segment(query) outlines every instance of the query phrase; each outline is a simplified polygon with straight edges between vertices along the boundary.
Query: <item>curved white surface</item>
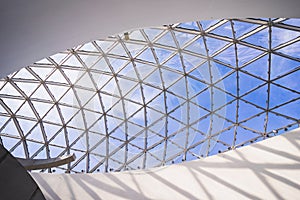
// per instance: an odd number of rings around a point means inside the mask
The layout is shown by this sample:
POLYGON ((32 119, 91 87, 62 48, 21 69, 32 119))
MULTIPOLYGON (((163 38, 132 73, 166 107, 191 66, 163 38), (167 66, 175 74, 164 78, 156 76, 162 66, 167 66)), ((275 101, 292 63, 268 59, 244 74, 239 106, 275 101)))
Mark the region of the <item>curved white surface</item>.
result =
POLYGON ((121 32, 133 28, 154 26, 171 23, 192 21, 200 19, 212 19, 241 17, 300 17, 299 11, 300 1, 294 0, 254 0, 250 1, 246 0, 213 0, 209 1, 201 0, 197 0, 181 1, 177 0, 151 1, 129 0, 125 1, 119 0, 113 0, 109 1, 101 0, 96 1, 92 0, 82 1, 78 0, 66 1, 53 0, 41 1, 13 1, 5 0, 1 2, 0 15, 0 24, 1 28, 0 47, 1 73, 2 77, 45 57, 74 46, 99 38, 105 38, 109 35, 121 32))
POLYGON ((188 162, 181 164, 147 170, 104 174, 40 174, 35 173, 31 174, 38 184, 47 199, 159 199, 269 199, 297 199, 300 195, 300 127, 285 134, 245 147, 214 156, 201 160, 188 162))

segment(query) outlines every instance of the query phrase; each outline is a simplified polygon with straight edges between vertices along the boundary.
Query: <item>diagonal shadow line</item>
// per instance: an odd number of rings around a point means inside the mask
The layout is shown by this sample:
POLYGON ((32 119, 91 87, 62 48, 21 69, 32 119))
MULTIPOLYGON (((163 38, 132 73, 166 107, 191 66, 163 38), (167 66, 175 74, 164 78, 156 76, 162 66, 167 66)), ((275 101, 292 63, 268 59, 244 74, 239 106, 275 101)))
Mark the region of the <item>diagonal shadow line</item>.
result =
POLYGON ((262 150, 267 151, 271 153, 279 155, 285 158, 288 158, 298 162, 300 162, 300 158, 299 156, 295 156, 283 151, 282 151, 272 148, 262 145, 258 143, 256 144, 255 145, 254 143, 253 148, 256 148, 262 150))
POLYGON ((299 140, 300 138, 293 138, 288 137, 285 135, 282 136, 286 139, 300 151, 300 146, 297 142, 296 143, 297 139, 299 140))
POLYGON ((86 191, 92 198, 93 199, 102 199, 96 192, 87 185, 86 184, 83 179, 82 177, 78 177, 74 178, 73 176, 73 180, 76 180, 76 183, 86 191))
MULTIPOLYGON (((141 197, 142 194, 140 194, 131 188, 122 183, 119 185, 120 181, 112 180, 111 177, 106 176, 106 178, 109 178, 116 183, 121 187, 123 188, 123 190, 116 187, 114 187, 109 184, 103 182, 96 178, 92 176, 89 176, 88 178, 84 180, 92 185, 97 185, 103 190, 104 190, 109 193, 120 196, 120 197, 125 198, 132 198, 132 195, 135 195, 135 198, 137 198, 141 199, 142 195, 141 197), (126 194, 130 194, 130 197, 128 195, 126 194)), ((143 196, 145 200, 147 197, 143 196)), ((114 179, 116 179, 115 177, 114 179)))
POLYGON ((207 195, 208 199, 210 199, 210 200, 214 198, 212 196, 206 188, 204 184, 199 180, 199 177, 198 179, 196 173, 192 170, 190 169, 192 168, 187 167, 188 171, 192 174, 195 179, 202 188, 206 195, 207 195))
POLYGON ((42 175, 35 173, 37 174, 35 174, 33 179, 38 181, 36 181, 41 189, 42 192, 45 196, 46 197, 49 195, 52 199, 56 199, 56 200, 60 199, 60 198, 48 183, 45 179, 45 178, 41 176, 42 175), (43 192, 42 188, 44 188, 44 190, 46 190, 48 195, 47 195, 43 192))
POLYGON ((216 182, 220 183, 229 188, 247 197, 251 199, 262 199, 245 191, 237 187, 222 179, 213 174, 206 171, 202 169, 198 168, 192 168, 195 170, 211 179, 215 181, 216 182))
MULTIPOLYGON (((279 199, 283 199, 283 198, 272 186, 267 180, 261 173, 263 172, 261 171, 265 171, 265 167, 253 168, 248 167, 248 169, 250 169, 261 181, 271 192, 273 194, 279 199)), ((238 154, 240 158, 249 166, 253 165, 254 164, 249 161, 249 159, 248 161, 245 157, 241 152, 237 152, 237 156, 238 154)))
POLYGON ((189 199, 200 199, 198 198, 192 194, 186 191, 167 180, 161 177, 154 173, 150 173, 149 176, 151 176, 162 183, 166 185, 164 186, 171 188, 182 195, 188 198, 189 199))
POLYGON ((134 175, 130 173, 131 174, 129 174, 132 180, 137 187, 139 192, 144 196, 145 196, 145 195, 142 190, 139 184, 136 180, 135 176, 134 175))
POLYGON ((300 189, 300 185, 284 177, 278 175, 266 170, 262 171, 263 174, 264 172, 264 174, 273 178, 277 180, 285 183, 292 187, 297 188, 295 189, 300 189))

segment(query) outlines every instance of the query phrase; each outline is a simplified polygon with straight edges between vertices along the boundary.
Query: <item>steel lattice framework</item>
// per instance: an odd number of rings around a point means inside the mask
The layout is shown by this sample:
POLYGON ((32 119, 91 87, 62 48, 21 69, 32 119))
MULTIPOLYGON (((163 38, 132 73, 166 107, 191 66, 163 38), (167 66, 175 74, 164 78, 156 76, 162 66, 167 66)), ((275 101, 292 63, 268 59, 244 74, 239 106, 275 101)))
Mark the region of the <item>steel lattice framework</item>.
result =
POLYGON ((75 153, 77 160, 55 170, 67 172, 106 172, 153 167, 195 159, 226 151, 279 134, 291 127, 297 126, 300 118, 300 86, 298 82, 300 63, 300 19, 275 18, 273 19, 227 19, 176 24, 130 31, 126 33, 87 43, 49 57, 28 66, 0 81, 0 127, 1 143, 16 156, 27 158, 50 158, 75 153))

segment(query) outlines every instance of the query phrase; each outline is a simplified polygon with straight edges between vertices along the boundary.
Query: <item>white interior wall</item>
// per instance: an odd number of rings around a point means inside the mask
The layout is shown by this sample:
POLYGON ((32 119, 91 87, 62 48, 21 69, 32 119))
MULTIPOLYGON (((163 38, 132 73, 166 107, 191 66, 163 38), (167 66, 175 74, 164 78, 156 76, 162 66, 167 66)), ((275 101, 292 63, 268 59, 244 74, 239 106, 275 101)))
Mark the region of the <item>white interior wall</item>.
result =
POLYGON ((89 41, 100 38, 105 38, 109 35, 140 27, 159 26, 165 24, 180 22, 185 22, 203 19, 214 19, 238 17, 300 17, 299 6, 300 8, 300 1, 296 0, 192 0, 185 1, 179 0, 86 0, 71 0, 67 1, 55 0, 48 0, 38 1, 34 0, 20 1, 2 0, 0 8, 0 59, 1 63, 0 68, 0 77, 2 77, 43 58, 64 50, 89 41))
POLYGON ((203 159, 169 166, 156 168, 148 170, 139 170, 126 172, 89 174, 51 174, 35 173, 31 174, 38 184, 47 199, 160 199, 297 199, 300 195, 300 127, 285 134, 262 141, 255 144, 203 159))

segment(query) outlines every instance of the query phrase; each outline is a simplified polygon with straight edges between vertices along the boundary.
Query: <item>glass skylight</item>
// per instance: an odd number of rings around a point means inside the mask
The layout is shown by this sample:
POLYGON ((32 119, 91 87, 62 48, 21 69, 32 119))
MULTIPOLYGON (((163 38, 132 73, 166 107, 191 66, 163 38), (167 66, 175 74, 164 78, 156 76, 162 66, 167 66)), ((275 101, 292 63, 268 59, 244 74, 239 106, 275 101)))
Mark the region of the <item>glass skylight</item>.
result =
POLYGON ((41 60, 20 70, 0 81, 0 130, 1 142, 14 156, 26 158, 50 158, 75 153, 77 159, 70 164, 54 169, 58 172, 106 172, 148 168, 202 158, 246 145, 279 134, 298 125, 300 118, 300 87, 298 83, 300 63, 300 19, 277 18, 275 19, 227 19, 173 24, 159 27, 133 30, 127 33, 113 36, 81 45, 41 60))

